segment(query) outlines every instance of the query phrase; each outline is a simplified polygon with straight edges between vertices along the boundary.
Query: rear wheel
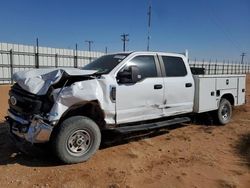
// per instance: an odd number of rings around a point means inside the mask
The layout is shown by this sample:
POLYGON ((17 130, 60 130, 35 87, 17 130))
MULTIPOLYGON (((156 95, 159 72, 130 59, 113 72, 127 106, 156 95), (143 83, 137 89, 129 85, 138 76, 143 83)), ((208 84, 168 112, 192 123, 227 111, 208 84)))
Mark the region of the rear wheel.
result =
POLYGON ((219 107, 217 111, 217 119, 219 124, 224 125, 230 122, 232 115, 232 108, 231 104, 228 100, 223 98, 224 99, 221 99, 219 107))
POLYGON ((96 123, 90 119, 86 117, 82 116, 75 116, 67 119, 62 122, 57 133, 54 138, 52 143, 54 148, 55 153, 60 160, 65 163, 76 163, 85 161, 89 159, 98 149, 100 145, 101 139, 101 135, 100 130, 96 123))

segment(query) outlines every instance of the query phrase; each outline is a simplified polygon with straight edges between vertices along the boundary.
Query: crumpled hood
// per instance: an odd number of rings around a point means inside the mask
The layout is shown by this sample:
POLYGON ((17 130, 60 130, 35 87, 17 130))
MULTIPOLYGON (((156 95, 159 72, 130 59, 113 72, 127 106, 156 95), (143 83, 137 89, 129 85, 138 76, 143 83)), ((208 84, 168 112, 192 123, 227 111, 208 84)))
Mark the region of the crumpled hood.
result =
POLYGON ((86 76, 94 74, 94 73, 98 71, 92 70, 83 70, 76 68, 62 68, 58 69, 54 68, 49 68, 51 69, 34 69, 26 71, 22 71, 18 72, 13 75, 13 80, 18 83, 19 86, 23 89, 31 93, 39 95, 45 95, 47 92, 50 86, 57 83, 64 76, 62 75, 73 76, 86 76))

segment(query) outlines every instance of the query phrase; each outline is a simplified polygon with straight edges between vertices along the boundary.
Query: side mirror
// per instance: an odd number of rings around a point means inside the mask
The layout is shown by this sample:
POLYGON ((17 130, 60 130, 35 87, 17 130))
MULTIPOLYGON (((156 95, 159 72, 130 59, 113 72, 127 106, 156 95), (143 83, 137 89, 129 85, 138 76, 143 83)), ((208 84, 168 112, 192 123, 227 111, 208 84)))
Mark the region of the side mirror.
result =
POLYGON ((129 66, 129 67, 118 73, 117 76, 118 83, 134 83, 138 82, 141 78, 140 71, 138 67, 136 66, 129 66))

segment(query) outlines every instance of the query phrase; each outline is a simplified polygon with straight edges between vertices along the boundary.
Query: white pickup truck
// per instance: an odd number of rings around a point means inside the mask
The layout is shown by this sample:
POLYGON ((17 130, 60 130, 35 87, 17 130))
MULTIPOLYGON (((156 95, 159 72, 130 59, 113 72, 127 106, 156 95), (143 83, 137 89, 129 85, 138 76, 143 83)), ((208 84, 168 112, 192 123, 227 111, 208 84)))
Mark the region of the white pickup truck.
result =
POLYGON ((15 138, 35 143, 51 142, 55 153, 62 162, 69 163, 75 163, 85 161, 91 157, 98 149, 101 141, 102 130, 111 130, 123 133, 159 128, 169 125, 190 121, 189 114, 194 113, 199 113, 211 111, 215 114, 219 124, 225 124, 229 122, 232 116, 232 107, 245 104, 245 75, 193 75, 189 66, 187 54, 166 53, 158 52, 132 52, 130 53, 120 53, 105 55, 92 62, 81 69, 36 69, 19 72, 14 75, 15 83, 10 90, 9 107, 7 119, 10 125, 10 131, 15 138))

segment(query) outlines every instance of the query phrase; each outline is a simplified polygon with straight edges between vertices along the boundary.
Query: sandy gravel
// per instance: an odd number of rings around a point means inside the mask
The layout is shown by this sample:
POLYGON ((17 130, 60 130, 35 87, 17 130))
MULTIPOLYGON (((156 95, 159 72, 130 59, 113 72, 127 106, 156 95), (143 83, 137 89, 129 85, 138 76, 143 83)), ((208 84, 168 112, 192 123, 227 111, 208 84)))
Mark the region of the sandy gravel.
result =
MULTIPOLYGON (((32 155, 23 154, 18 151, 11 142, 8 133, 6 125, 3 122, 0 127, 0 187, 107 187, 114 188, 123 187, 127 188, 134 187, 177 187, 181 188, 186 187, 194 187, 209 188, 214 187, 223 188, 250 187, 250 103, 245 106, 235 109, 233 120, 230 124, 223 126, 202 125, 201 123, 185 125, 171 126, 169 132, 167 129, 141 135, 122 135, 126 142, 118 141, 110 145, 102 144, 102 148, 87 162, 79 164, 69 165, 61 165, 54 158, 49 150, 40 150, 31 149, 32 155)), ((1 94, 0 101, 3 116, 7 99, 2 92, 1 94)), ((111 135, 107 135, 103 142, 108 142, 111 135)), ((250 102, 250 90, 248 89, 247 95, 250 102)), ((250 88, 250 76, 248 77, 248 88, 250 88)))

